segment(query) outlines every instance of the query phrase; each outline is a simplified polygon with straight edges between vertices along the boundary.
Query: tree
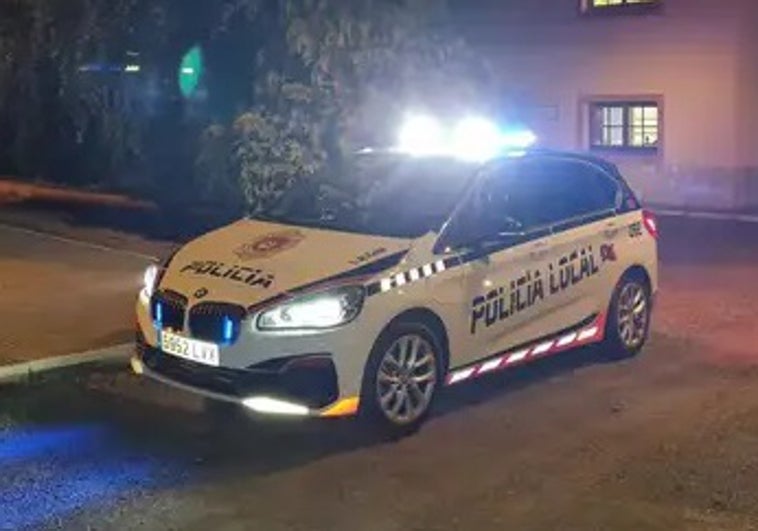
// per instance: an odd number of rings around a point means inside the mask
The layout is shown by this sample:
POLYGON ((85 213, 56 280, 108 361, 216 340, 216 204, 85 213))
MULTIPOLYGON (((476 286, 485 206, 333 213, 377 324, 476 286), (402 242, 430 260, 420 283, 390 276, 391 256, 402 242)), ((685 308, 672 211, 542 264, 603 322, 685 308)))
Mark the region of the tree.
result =
MULTIPOLYGON (((128 113, 118 78, 106 84, 81 70, 86 63, 108 63, 114 59, 114 50, 121 50, 129 27, 129 15, 135 0, 13 0, 2 4, 0 20, 0 45, 4 51, 0 66, 0 102, 4 129, 14 169, 25 175, 38 175, 81 184, 91 183, 109 177, 140 149, 132 114, 128 113)), ((116 78, 118 74, 109 72, 109 78, 116 78)))
POLYGON ((297 179, 334 178, 347 174, 348 154, 362 146, 391 144, 394 128, 408 107, 449 113, 487 99, 480 95, 486 71, 450 25, 444 0, 209 0, 201 3, 182 0, 6 0, 0 3, 0 164, 4 169, 81 185, 93 184, 132 189, 171 201, 216 201, 235 209, 261 210, 297 179), (196 95, 183 99, 176 76, 183 54, 200 44, 208 65, 196 95), (135 60, 141 69, 134 75, 118 69, 135 60))
MULTIPOLYGON (((486 69, 456 35, 446 18, 445 2, 441 0, 353 0, 347 3, 328 0, 288 0, 275 3, 258 4, 251 24, 261 36, 252 70, 254 81, 251 107, 237 119, 229 134, 235 147, 231 149, 233 178, 238 180, 250 210, 261 210, 297 179, 343 177, 350 159, 348 154, 361 147, 391 144, 394 128, 408 108, 420 108, 439 113, 454 113, 476 102, 487 101, 479 88, 486 83, 486 69)), ((208 148, 206 144, 200 152, 207 161, 208 148)))

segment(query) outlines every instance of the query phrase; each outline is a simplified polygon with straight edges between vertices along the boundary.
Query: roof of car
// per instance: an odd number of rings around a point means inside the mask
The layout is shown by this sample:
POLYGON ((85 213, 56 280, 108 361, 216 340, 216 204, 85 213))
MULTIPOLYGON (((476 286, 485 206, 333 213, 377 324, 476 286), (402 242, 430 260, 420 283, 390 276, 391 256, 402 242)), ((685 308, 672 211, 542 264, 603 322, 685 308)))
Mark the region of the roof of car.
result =
POLYGON ((624 180, 616 165, 612 162, 596 155, 587 152, 547 149, 540 148, 528 150, 524 155, 526 157, 538 157, 542 156, 549 157, 555 157, 573 160, 592 164, 602 169, 615 179, 622 181, 624 180))
POLYGON ((420 157, 392 149, 368 149, 358 152, 357 155, 363 157, 385 157, 389 158, 436 161, 447 161, 456 160, 464 164, 469 164, 473 167, 481 167, 494 162, 505 160, 522 160, 531 158, 550 157, 569 159, 592 164, 604 170, 617 180, 624 180, 615 164, 599 156, 586 152, 580 151, 562 150, 543 148, 529 148, 525 150, 514 150, 504 153, 500 156, 484 162, 475 162, 458 159, 450 155, 433 155, 420 157))
MULTIPOLYGON (((513 150, 509 152, 504 152, 501 156, 491 160, 507 159, 514 154, 518 154, 519 158, 530 157, 550 156, 575 159, 596 164, 605 167, 615 167, 615 165, 599 156, 586 152, 580 151, 562 150, 543 148, 529 148, 525 150, 513 150)), ((451 155, 432 155, 420 157, 416 156, 393 149, 367 149, 357 152, 357 156, 364 156, 404 158, 438 160, 447 160, 455 158, 451 155)), ((470 162, 475 165, 480 164, 484 165, 492 160, 483 163, 470 162)))
POLYGON ((615 165, 609 161, 601 157, 591 153, 580 151, 561 150, 542 148, 528 149, 524 154, 526 156, 555 156, 565 158, 569 158, 587 162, 606 167, 615 167, 615 165))

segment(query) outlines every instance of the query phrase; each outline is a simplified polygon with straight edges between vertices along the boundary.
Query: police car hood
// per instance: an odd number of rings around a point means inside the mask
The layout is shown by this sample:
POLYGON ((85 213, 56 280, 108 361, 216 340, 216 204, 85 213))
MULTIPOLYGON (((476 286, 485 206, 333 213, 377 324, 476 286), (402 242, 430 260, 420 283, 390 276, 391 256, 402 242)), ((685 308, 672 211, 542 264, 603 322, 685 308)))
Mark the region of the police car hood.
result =
POLYGON ((188 297, 191 302, 212 301, 251 306, 281 294, 331 280, 376 273, 393 266, 393 257, 399 257, 409 249, 413 240, 409 240, 300 227, 250 220, 241 220, 230 225, 209 233, 191 242, 179 250, 173 258, 160 284, 160 289, 178 292, 188 297))

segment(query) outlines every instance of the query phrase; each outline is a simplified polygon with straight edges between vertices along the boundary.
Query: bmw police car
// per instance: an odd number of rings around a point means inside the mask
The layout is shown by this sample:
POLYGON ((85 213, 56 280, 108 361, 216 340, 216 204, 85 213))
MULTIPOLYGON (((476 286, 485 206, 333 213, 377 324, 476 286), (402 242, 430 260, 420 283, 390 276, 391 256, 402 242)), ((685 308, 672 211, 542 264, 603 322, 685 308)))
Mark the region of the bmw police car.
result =
MULTIPOLYGON (((653 298, 657 288, 657 229, 654 217, 642 208, 614 165, 589 155, 528 149, 508 149, 460 158, 433 148, 423 152, 364 152, 358 158, 355 182, 370 183, 362 193, 331 194, 328 199, 310 185, 295 186, 265 215, 244 219, 200 237, 179 250, 159 267, 149 267, 137 305, 138 351, 131 363, 135 372, 178 387, 265 414, 335 417, 359 414, 394 432, 408 432, 423 423, 440 389, 589 344, 606 343, 598 352, 614 356, 636 355, 648 338, 653 298)), ((483 135, 464 135, 462 142, 475 149, 483 135)), ((412 130, 409 139, 430 138, 412 130)), ((523 133, 515 141, 529 143, 523 133)))

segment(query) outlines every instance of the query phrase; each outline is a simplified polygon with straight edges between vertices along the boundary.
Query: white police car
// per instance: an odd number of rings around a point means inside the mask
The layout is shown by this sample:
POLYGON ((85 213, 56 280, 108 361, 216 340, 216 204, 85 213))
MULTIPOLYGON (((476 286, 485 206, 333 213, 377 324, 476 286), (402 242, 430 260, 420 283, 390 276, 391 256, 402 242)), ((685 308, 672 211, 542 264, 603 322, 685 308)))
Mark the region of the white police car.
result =
POLYGON ((364 191, 325 196, 307 185, 294 187, 265 217, 245 219, 205 235, 180 249, 160 268, 149 268, 137 306, 139 351, 132 361, 135 372, 218 400, 236 403, 260 413, 329 417, 360 414, 395 432, 408 432, 422 424, 439 389, 588 344, 605 341, 608 355, 633 355, 642 348, 648 336, 653 296, 658 285, 656 220, 643 209, 613 165, 588 155, 534 150, 472 163, 445 156, 416 157, 398 153, 364 153, 354 182, 370 183, 364 191))

